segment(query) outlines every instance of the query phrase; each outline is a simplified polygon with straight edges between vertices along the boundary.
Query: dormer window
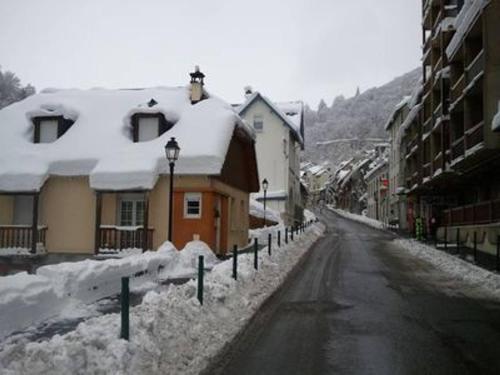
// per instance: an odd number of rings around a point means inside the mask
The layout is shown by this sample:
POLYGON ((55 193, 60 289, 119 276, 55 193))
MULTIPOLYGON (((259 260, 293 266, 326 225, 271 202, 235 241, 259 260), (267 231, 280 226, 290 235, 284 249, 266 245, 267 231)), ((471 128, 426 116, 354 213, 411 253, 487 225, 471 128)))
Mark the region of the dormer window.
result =
POLYGON ((159 113, 157 114, 139 114, 132 115, 133 142, 144 142, 149 141, 155 139, 160 136, 171 128, 174 124, 167 121, 164 115, 159 113))
POLYGON ((37 117, 33 119, 34 125, 34 143, 52 143, 65 134, 68 129, 72 126, 74 122, 65 118, 61 116, 53 116, 49 117, 37 117))

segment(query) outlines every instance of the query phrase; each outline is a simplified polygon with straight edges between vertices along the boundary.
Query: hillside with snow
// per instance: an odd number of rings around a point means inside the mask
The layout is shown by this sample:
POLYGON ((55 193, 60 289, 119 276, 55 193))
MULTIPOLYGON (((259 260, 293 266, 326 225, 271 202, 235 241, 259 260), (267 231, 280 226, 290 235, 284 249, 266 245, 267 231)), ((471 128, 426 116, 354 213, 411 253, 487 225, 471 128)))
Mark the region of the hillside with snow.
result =
POLYGON ((334 165, 353 156, 361 151, 372 149, 374 144, 384 140, 388 137, 384 130, 384 126, 390 115, 395 105, 401 101, 402 97, 410 95, 421 76, 421 68, 416 69, 403 75, 380 87, 370 89, 347 99, 341 95, 336 97, 330 107, 322 100, 316 111, 306 107, 305 119, 306 123, 305 130, 306 145, 305 158, 318 163, 329 160, 334 165))

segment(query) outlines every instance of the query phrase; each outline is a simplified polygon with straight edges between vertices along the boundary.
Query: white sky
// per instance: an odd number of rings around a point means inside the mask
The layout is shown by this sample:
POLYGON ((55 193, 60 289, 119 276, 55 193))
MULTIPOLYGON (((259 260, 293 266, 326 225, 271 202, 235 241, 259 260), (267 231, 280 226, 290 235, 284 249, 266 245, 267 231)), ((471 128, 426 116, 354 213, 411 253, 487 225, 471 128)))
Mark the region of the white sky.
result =
POLYGON ((164 85, 185 85, 196 63, 207 76, 205 85, 209 91, 231 102, 242 101, 244 85, 250 85, 276 101, 302 99, 315 108, 321 97, 329 104, 337 94, 353 95, 358 85, 362 90, 379 85, 418 66, 421 54, 420 0, 147 0, 0 0, 0 66, 19 75, 23 83, 32 83, 39 91, 45 87, 140 87, 164 85))

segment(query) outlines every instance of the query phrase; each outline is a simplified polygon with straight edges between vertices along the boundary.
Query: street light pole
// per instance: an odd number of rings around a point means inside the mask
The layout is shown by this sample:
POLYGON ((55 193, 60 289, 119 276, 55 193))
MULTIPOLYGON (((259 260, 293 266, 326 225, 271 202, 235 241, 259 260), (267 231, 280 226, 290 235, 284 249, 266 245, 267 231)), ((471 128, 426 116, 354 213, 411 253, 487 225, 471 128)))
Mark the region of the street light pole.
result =
POLYGON ((173 185, 174 167, 175 163, 170 161, 169 165, 170 169, 170 178, 169 199, 169 220, 168 237, 168 241, 172 242, 172 236, 173 216, 173 185))
POLYGON ((169 201, 169 214, 168 237, 167 235, 168 241, 172 242, 173 234, 173 190, 174 168, 175 162, 178 158, 180 150, 180 148, 177 143, 174 137, 172 137, 165 146, 165 151, 167 160, 169 161, 170 173, 169 201))
POLYGON ((264 179, 262 182, 263 189, 264 193, 264 226, 267 226, 266 221, 266 205, 267 195, 268 183, 267 179, 264 179))

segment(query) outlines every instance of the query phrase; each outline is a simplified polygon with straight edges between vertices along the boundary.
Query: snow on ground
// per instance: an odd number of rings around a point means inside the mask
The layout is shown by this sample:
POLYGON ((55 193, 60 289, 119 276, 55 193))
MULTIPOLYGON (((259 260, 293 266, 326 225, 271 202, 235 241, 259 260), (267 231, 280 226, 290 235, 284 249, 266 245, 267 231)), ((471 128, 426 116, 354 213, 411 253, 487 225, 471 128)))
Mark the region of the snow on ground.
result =
POLYGON ((238 281, 232 279, 232 259, 218 264, 205 277, 204 306, 200 305, 196 298, 196 280, 180 286, 169 286, 166 291, 148 293, 141 304, 131 309, 130 322, 130 342, 119 339, 120 317, 117 313, 91 319, 79 325, 76 330, 61 336, 57 335, 45 342, 22 343, 6 345, 0 352, 0 373, 10 375, 22 373, 81 374, 95 373, 134 374, 197 374, 207 366, 212 358, 243 328, 265 300, 280 286, 289 273, 324 230, 323 224, 314 224, 293 242, 280 248, 274 247, 272 256, 268 256, 266 251, 259 252, 259 271, 253 270, 253 254, 238 256, 238 281))
POLYGON ((255 217, 260 218, 264 218, 264 217, 268 220, 269 220, 273 221, 277 223, 281 223, 282 221, 279 212, 276 211, 268 207, 267 206, 264 214, 264 208, 263 204, 254 199, 250 199, 249 212, 249 214, 255 217))
POLYGON ((337 214, 346 218, 352 220, 369 225, 370 226, 379 229, 383 229, 385 225, 381 222, 377 220, 370 218, 366 216, 359 215, 344 211, 345 210, 337 209, 330 205, 327 205, 328 209, 329 209, 337 214))
POLYGON ((70 304, 92 303, 100 299, 118 294, 121 288, 121 277, 131 277, 130 286, 132 290, 142 290, 150 288, 157 280, 182 277, 191 277, 196 275, 198 255, 204 255, 206 268, 212 268, 217 262, 216 257, 207 245, 200 241, 193 241, 188 243, 183 250, 179 251, 169 242, 164 243, 157 251, 147 252, 118 259, 109 259, 104 261, 88 260, 77 262, 68 262, 43 266, 37 269, 36 275, 29 275, 25 272, 9 276, 1 277, 0 290, 0 310, 2 314, 0 321, 0 339, 12 333, 42 322, 59 314, 70 304))
POLYGON ((317 220, 316 219, 316 215, 314 213, 307 209, 304 209, 304 218, 306 222, 313 221, 317 220))
MULTIPOLYGON (((496 274, 457 257, 439 250, 431 246, 426 245, 415 240, 399 238, 394 240, 395 245, 406 250, 414 256, 432 265, 452 278, 454 284, 458 279, 464 282, 463 292, 470 295, 496 299, 500 300, 500 275, 496 274)), ((367 224, 378 229, 383 229, 383 223, 366 217, 350 213, 337 209, 328 208, 342 216, 355 221, 367 224)))

